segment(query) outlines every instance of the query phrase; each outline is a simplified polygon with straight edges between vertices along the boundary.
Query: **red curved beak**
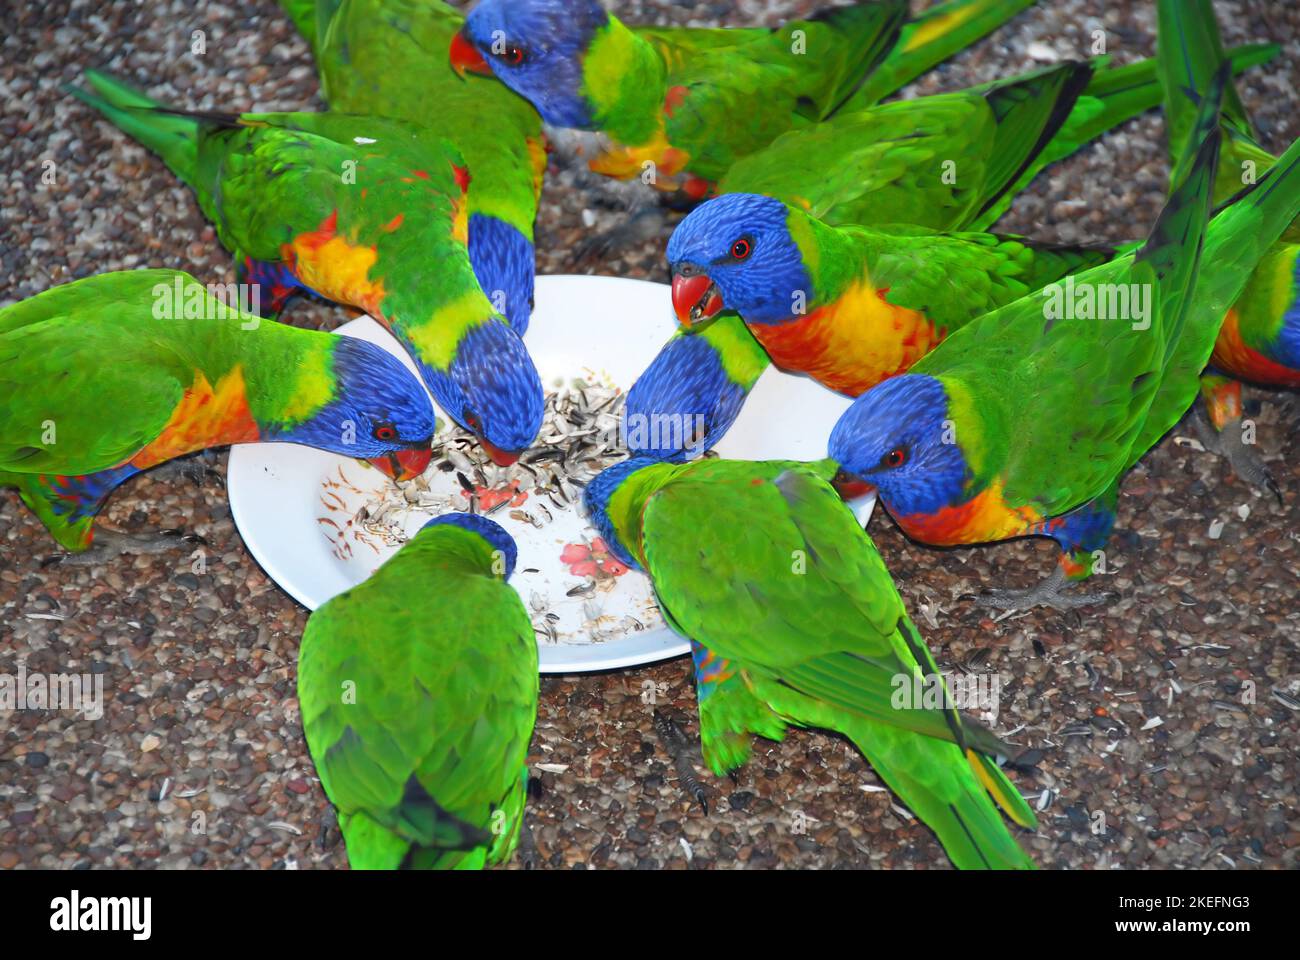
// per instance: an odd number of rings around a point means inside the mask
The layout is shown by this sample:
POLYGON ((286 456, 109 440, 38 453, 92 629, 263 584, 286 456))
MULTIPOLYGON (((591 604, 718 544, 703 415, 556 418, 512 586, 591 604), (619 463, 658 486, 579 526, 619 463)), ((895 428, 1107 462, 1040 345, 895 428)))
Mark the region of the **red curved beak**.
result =
POLYGON ((457 32, 452 39, 449 51, 450 62, 454 70, 463 78, 467 72, 485 75, 493 75, 491 69, 486 61, 476 48, 462 32, 457 32))
POLYGON ((850 501, 866 495, 875 489, 873 485, 852 474, 840 468, 830 482, 843 501, 850 501))
POLYGON ((688 327, 714 316, 723 309, 724 303, 711 279, 705 274, 688 277, 675 273, 672 282, 672 299, 675 313, 682 326, 688 327))
POLYGON ((499 466, 511 466, 519 460, 522 451, 505 451, 479 436, 479 441, 493 462, 499 466))
POLYGON ((422 447, 399 450, 382 457, 371 459, 370 463, 391 478, 398 481, 409 481, 423 474, 431 461, 433 452, 429 446, 422 447))

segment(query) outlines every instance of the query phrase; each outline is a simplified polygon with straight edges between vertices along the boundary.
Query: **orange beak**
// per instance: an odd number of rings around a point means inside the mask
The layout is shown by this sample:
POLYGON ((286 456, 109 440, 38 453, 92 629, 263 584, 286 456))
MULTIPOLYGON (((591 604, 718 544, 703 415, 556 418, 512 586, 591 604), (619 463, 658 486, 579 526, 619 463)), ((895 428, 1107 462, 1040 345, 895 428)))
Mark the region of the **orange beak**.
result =
POLYGON ((675 274, 672 281, 672 299, 675 313, 681 325, 688 328, 719 313, 724 307, 723 301, 712 281, 708 276, 703 274, 689 277, 675 274))
POLYGON ((858 477, 840 469, 831 480, 831 483, 843 501, 850 501, 866 495, 874 490, 874 485, 867 483, 858 477))
POLYGON ((499 466, 511 466, 519 460, 522 451, 505 451, 494 445, 479 435, 479 442, 487 453, 492 461, 499 466))
POLYGON ((423 474, 431 461, 433 451, 428 445, 423 447, 403 449, 369 461, 372 465, 391 478, 398 481, 409 481, 423 474))
POLYGON ((491 76, 492 72, 488 64, 478 50, 462 32, 457 32, 452 39, 449 51, 450 63, 459 76, 463 78, 467 72, 491 76))

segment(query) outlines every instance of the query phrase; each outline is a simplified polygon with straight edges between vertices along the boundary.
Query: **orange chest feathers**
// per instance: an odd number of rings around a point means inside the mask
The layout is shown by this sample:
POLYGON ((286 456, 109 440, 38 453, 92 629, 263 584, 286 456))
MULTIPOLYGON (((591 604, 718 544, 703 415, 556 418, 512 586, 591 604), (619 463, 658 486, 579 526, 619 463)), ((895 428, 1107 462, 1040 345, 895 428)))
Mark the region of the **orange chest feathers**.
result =
POLYGON ((827 387, 850 396, 857 396, 884 380, 904 372, 942 341, 946 331, 936 327, 920 312, 892 304, 885 299, 886 290, 878 290, 866 283, 857 283, 835 301, 789 321, 777 324, 752 324, 748 327, 780 368, 809 375, 827 387))
POLYGON ((213 386, 202 372, 197 372, 193 383, 184 393, 158 436, 128 461, 131 465, 144 470, 171 459, 213 446, 245 442, 256 442, 259 438, 259 430, 249 409, 242 370, 237 365, 213 386))
POLYGON ((1300 371, 1287 367, 1272 360, 1245 343, 1240 331, 1238 310, 1234 307, 1228 310, 1214 347, 1211 361, 1214 366, 1235 377, 1256 383, 1287 388, 1300 388, 1300 371))

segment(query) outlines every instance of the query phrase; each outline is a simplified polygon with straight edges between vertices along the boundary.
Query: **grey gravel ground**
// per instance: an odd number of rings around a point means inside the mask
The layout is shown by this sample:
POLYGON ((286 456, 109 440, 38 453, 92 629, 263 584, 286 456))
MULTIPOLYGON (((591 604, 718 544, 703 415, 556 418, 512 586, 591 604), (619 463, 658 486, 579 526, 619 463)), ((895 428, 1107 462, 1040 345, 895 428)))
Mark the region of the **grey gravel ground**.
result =
MULTIPOLYGON (((1299 854, 1297 715, 1273 694, 1300 694, 1300 438, 1296 397, 1256 390, 1249 393, 1286 505, 1255 495, 1215 459, 1167 439, 1125 482, 1107 586, 1121 599, 1078 616, 1039 611, 996 623, 957 597, 986 585, 1030 583, 1050 567, 1054 547, 1040 541, 943 552, 909 544, 882 514, 871 530, 942 667, 996 674, 1003 685, 999 729, 1032 752, 1017 781, 1024 793, 1049 800, 1038 833, 1023 840, 1039 865, 1052 868, 1295 868, 1299 854)), ((341 867, 347 862, 302 740, 294 696, 294 660, 306 613, 270 582, 244 550, 223 497, 224 452, 199 460, 212 471, 166 469, 134 479, 111 500, 103 525, 135 533, 173 527, 203 536, 205 571, 193 573, 195 544, 95 567, 50 564, 55 546, 11 491, 0 491, 0 672, 89 672, 104 677, 105 714, 98 720, 36 710, 9 712, 0 731, 0 866, 341 867)), ((0 304, 91 273, 143 266, 176 267, 213 280, 230 278, 231 263, 191 198, 161 163, 58 91, 86 66, 106 67, 181 105, 220 109, 308 108, 319 104, 309 51, 272 2, 22 2, 0 9, 0 304), (194 29, 206 31, 207 53, 189 54, 194 29), (40 183, 45 159, 55 161, 56 184, 40 183)), ((531 762, 551 765, 531 813, 543 861, 554 867, 949 867, 929 830, 896 812, 867 765, 843 739, 817 733, 793 733, 784 744, 761 743, 737 784, 705 776, 715 809, 707 818, 685 801, 639 696, 646 679, 667 687, 660 702, 696 732, 687 661, 613 674, 545 678, 531 762)), ((1041 176, 1002 225, 1047 239, 1116 241, 1142 235, 1159 208, 1165 184, 1161 120, 1151 114, 1041 176)), ((956 88, 1034 66, 1043 57, 1085 55, 1099 25, 1120 62, 1153 53, 1154 16, 1147 3, 1041 0, 1037 8, 916 85, 917 94, 956 88)), ((1228 42, 1281 41, 1285 53, 1240 85, 1266 145, 1278 150, 1300 133, 1295 91, 1300 74, 1300 7, 1257 0, 1216 3, 1228 42)), ((615 219, 608 191, 594 194, 570 173, 552 169, 540 227, 540 271, 565 272, 577 241, 615 219)), ((812 2, 659 2, 614 3, 628 21, 747 24, 811 10, 812 2)), ((595 271, 664 279, 664 230, 595 271)), ((342 310, 307 303, 291 310, 293 323, 332 326, 346 318, 342 310)))

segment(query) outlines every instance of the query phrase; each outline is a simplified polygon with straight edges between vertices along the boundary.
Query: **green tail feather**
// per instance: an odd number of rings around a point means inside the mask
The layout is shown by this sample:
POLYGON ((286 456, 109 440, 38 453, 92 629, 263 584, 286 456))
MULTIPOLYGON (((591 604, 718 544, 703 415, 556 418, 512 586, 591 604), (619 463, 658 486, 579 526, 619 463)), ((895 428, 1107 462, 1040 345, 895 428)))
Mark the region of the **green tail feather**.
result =
POLYGON ((999 27, 1036 1, 1034 0, 950 0, 929 9, 903 27, 894 50, 843 106, 843 110, 860 109, 874 104, 999 27))
POLYGON ((1196 281, 1205 232, 1209 219, 1214 179, 1222 137, 1219 125, 1220 105, 1230 75, 1226 63, 1215 77, 1212 86, 1203 98, 1194 129, 1180 164, 1188 172, 1174 191, 1135 260, 1135 272, 1146 265, 1153 269, 1157 282, 1158 313, 1164 330, 1166 359, 1174 352, 1186 320, 1185 301, 1196 281))
POLYGON ((302 37, 315 49, 318 29, 317 8, 316 0, 279 0, 279 5, 284 13, 291 21, 302 37))
MULTIPOLYGON (((1040 172, 1048 166, 1068 156, 1109 130, 1161 104, 1163 93, 1155 58, 1120 67, 1100 69, 1108 60, 1104 57, 1091 60, 1096 69, 1091 80, 1056 133, 1037 156, 969 228, 986 230, 1005 213, 1014 197, 1040 172)), ((1228 55, 1234 75, 1269 61, 1279 53, 1280 47, 1274 43, 1236 47, 1228 55)), ((1014 83, 1024 77, 998 82, 1005 85, 1014 83)), ((992 89, 993 83, 977 89, 992 89)))
MULTIPOLYGON (((849 731, 849 736, 867 758, 876 772, 908 807, 935 832, 954 864, 960 869, 1034 869, 1034 864, 1010 833, 997 807, 972 767, 961 763, 960 747, 872 723, 864 729, 849 731)), ((1020 797, 994 764, 988 764, 1011 796, 1020 797)), ((1015 810, 1028 814, 1026 822, 1033 823, 1033 816, 1021 799, 1015 810)), ((967 754, 982 769, 987 769, 975 754, 967 754)))
POLYGON ((1030 168, 1070 115, 1079 97, 1091 81, 1094 67, 1086 63, 1073 63, 1051 68, 1009 82, 994 84, 984 96, 998 121, 987 175, 990 190, 977 217, 986 214, 1030 168))
POLYGON ((1033 810, 1025 801, 1015 786, 996 763, 988 756, 970 751, 967 755, 976 774, 1002 810, 1017 824, 1027 829, 1037 829, 1037 819, 1033 810))
POLYGON ((148 97, 126 84, 91 68, 83 75, 94 91, 69 85, 65 87, 66 92, 99 111, 108 120, 160 156, 170 169, 188 185, 195 188, 197 180, 199 117, 172 111, 165 105, 148 97))
POLYGON ((849 73, 855 79, 848 85, 833 91, 828 109, 800 111, 809 119, 816 120, 826 119, 840 111, 854 96, 868 77, 877 70, 896 45, 907 10, 907 3, 895 0, 882 3, 858 4, 853 6, 828 8, 813 18, 834 27, 846 40, 853 39, 860 45, 855 60, 856 68, 849 73))
POLYGON ((279 5, 301 35, 311 46, 314 56, 318 56, 324 44, 325 36, 334 15, 344 0, 330 0, 327 6, 324 0, 279 0, 279 5))
MULTIPOLYGON (((1195 126, 1200 100, 1199 92, 1209 88, 1225 57, 1212 6, 1207 0, 1178 0, 1172 4, 1165 0, 1158 0, 1158 55, 1160 78, 1165 94, 1165 114, 1171 155, 1176 159, 1183 156, 1195 126), (1172 41, 1173 51, 1164 47, 1172 41)), ((1234 86, 1230 83, 1223 93, 1222 120, 1240 133, 1253 140, 1253 127, 1234 86)), ((1172 178, 1177 183, 1182 171, 1176 171, 1172 178)))

